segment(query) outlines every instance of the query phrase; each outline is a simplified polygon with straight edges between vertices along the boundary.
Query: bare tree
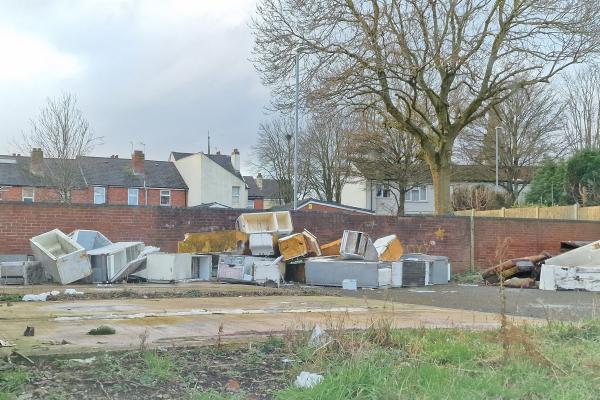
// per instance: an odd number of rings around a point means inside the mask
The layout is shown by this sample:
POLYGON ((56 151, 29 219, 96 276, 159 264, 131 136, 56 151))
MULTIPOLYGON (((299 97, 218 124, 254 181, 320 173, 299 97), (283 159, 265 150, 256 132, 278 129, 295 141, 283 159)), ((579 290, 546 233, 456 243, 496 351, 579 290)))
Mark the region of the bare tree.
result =
MULTIPOLYGON (((294 128, 293 121, 287 118, 278 118, 269 122, 261 123, 259 127, 258 138, 256 143, 253 147, 253 153, 255 160, 254 165, 258 171, 265 172, 265 175, 276 181, 278 185, 280 198, 287 204, 292 202, 293 198, 293 180, 294 176, 293 165, 293 140, 294 128)), ((309 164, 306 156, 303 151, 303 147, 299 145, 298 168, 298 192, 302 198, 308 194, 308 182, 307 178, 309 164)), ((303 138, 299 137, 299 143, 303 138)))
POLYGON ((23 134, 20 146, 24 151, 30 151, 34 148, 40 148, 51 165, 44 169, 42 178, 47 185, 55 189, 61 202, 71 203, 71 191, 81 183, 81 172, 76 158, 90 153, 96 145, 101 143, 101 137, 95 136, 77 103, 77 97, 69 93, 65 93, 58 97, 47 99, 46 107, 42 108, 37 118, 30 121, 31 127, 29 132, 23 134))
POLYGON ((377 109, 396 128, 411 135, 417 142, 430 169, 435 189, 435 208, 437 213, 450 212, 450 163, 455 140, 465 127, 484 116, 491 109, 520 89, 549 79, 572 64, 583 61, 587 55, 597 52, 599 45, 600 8, 595 0, 444 0, 260 0, 252 27, 255 35, 254 62, 265 84, 271 86, 281 106, 288 106, 293 91, 291 81, 296 53, 301 50, 302 85, 305 101, 320 104, 328 101, 336 105, 377 109))
POLYGON ((475 122, 466 129, 457 143, 457 153, 466 161, 484 166, 490 172, 495 172, 495 140, 497 127, 503 127, 499 132, 499 158, 498 162, 501 175, 499 183, 507 192, 511 203, 515 202, 526 185, 526 179, 530 177, 529 169, 540 164, 544 158, 558 155, 563 152, 562 107, 558 98, 549 87, 535 85, 517 91, 514 95, 492 109, 487 116, 475 122))
POLYGON ((399 215, 404 215, 405 209, 405 194, 414 188, 423 185, 429 176, 426 164, 419 157, 419 147, 414 137, 410 136, 394 127, 390 127, 373 113, 367 113, 363 119, 362 129, 354 135, 351 148, 350 157, 356 169, 357 175, 367 180, 381 184, 389 189, 390 195, 394 198, 396 206, 394 211, 399 215))
POLYGON ((346 117, 337 110, 317 112, 309 116, 306 129, 307 133, 302 142, 305 153, 311 166, 310 173, 307 178, 310 188, 323 200, 340 202, 343 188, 351 173, 352 169, 348 154, 350 137, 355 126, 352 117, 346 117))
POLYGON ((564 78, 565 114, 565 131, 569 147, 573 152, 585 149, 596 149, 600 148, 600 68, 597 66, 589 66, 568 75, 564 78))

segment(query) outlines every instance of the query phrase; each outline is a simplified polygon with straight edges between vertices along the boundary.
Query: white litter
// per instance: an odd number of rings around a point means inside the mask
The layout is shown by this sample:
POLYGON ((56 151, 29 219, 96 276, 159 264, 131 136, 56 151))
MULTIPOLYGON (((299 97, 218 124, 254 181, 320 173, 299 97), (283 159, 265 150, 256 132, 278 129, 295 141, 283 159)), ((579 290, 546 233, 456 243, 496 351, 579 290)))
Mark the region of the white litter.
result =
POLYGON ((322 346, 326 345, 330 340, 329 334, 326 332, 317 324, 314 328, 309 339, 308 344, 310 347, 322 346))
POLYGON ((96 357, 89 357, 91 358, 81 359, 72 359, 68 360, 71 361, 82 364, 89 364, 93 363, 96 359, 96 357))
POLYGON ((79 296, 84 294, 84 292, 77 291, 76 289, 68 288, 66 290, 65 288, 64 294, 70 296, 79 296))
POLYGON ((303 370, 297 377, 295 381, 295 386, 302 388, 311 388, 320 383, 324 379, 322 375, 309 372, 303 370))
POLYGON ((61 293, 58 291, 52 291, 50 292, 46 292, 38 294, 28 294, 23 296, 22 301, 46 301, 48 296, 57 296, 61 293))

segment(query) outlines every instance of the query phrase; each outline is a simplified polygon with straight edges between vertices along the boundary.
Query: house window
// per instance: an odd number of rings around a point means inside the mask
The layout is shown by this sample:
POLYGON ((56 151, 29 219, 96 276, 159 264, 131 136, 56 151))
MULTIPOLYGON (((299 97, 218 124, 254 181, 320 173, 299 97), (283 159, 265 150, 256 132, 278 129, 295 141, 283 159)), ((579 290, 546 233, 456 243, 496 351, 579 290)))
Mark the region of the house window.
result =
POLYGON ((422 187, 416 187, 406 192, 405 193, 405 201, 412 202, 422 202, 427 201, 427 191, 425 186, 420 186, 422 187))
POLYGON ((104 187, 97 186, 95 187, 94 188, 94 204, 105 204, 106 202, 106 188, 104 187))
POLYGON ((34 188, 27 187, 23 187, 25 188, 22 188, 22 201, 26 203, 33 203, 34 201, 34 188))
POLYGON ((135 188, 128 188, 128 205, 132 206, 136 206, 138 205, 139 193, 139 189, 135 188))
POLYGON ((248 200, 247 203, 247 208, 250 209, 254 209, 254 200, 248 200))
POLYGON ((171 191, 169 190, 161 190, 160 193, 160 205, 163 206, 170 206, 171 204, 171 191))
POLYGON ((240 205, 240 187, 238 186, 232 186, 232 207, 239 207, 240 205))
POLYGON ((379 198, 389 198, 390 196, 390 190, 388 186, 386 185, 381 184, 377 184, 376 189, 376 197, 379 198))

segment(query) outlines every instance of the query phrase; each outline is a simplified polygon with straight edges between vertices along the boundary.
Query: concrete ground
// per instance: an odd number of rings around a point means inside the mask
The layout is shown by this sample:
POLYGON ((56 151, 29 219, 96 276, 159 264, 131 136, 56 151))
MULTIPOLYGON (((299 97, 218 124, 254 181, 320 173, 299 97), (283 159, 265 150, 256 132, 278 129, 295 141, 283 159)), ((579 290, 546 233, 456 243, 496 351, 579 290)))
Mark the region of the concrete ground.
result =
MULTIPOLYGON (((349 294, 353 296, 364 297, 371 299, 383 299, 401 303, 412 304, 496 313, 501 312, 502 304, 499 286, 488 286, 466 285, 452 283, 448 285, 440 285, 416 288, 408 288, 381 290, 360 290, 349 294)), ((555 320, 574 321, 591 318, 600 318, 600 293, 577 291, 546 291, 535 289, 525 289, 505 288, 506 306, 506 313, 511 315, 555 320)))

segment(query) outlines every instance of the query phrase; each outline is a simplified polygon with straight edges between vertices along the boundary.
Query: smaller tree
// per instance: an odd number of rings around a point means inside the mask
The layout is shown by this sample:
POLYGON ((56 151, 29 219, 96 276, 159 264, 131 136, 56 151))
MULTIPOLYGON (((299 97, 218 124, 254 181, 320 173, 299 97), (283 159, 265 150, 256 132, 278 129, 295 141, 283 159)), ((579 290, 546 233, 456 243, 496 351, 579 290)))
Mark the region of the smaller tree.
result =
POLYGON ((482 185, 472 186, 468 185, 458 186, 453 188, 451 198, 454 211, 467 210, 480 210, 497 209, 505 206, 506 200, 501 194, 490 188, 482 185))
POLYGON ((600 150, 586 149, 575 154, 566 162, 565 177, 567 195, 570 200, 584 206, 596 205, 600 204, 600 150))
POLYGON ((549 206, 567 204, 568 200, 567 194, 565 190, 565 183, 566 163, 562 161, 555 161, 551 159, 545 159, 542 164, 537 170, 533 178, 526 196, 527 203, 545 205, 549 206))
POLYGON ((65 93, 57 98, 48 98, 46 105, 40 112, 37 118, 31 120, 31 128, 29 132, 23 134, 21 143, 19 147, 28 153, 34 148, 40 148, 46 157, 52 160, 52 165, 44 170, 42 177, 44 183, 55 189, 61 202, 71 203, 71 192, 80 182, 81 173, 76 158, 90 153, 97 144, 101 143, 101 137, 95 136, 77 103, 77 97, 69 93, 65 93))
POLYGON ((352 162, 355 167, 357 175, 367 180, 385 185, 396 203, 396 215, 404 215, 405 207, 405 194, 416 187, 422 186, 430 175, 426 164, 419 156, 419 145, 413 137, 405 133, 377 118, 375 114, 364 114, 361 129, 353 136, 350 157, 352 162))

